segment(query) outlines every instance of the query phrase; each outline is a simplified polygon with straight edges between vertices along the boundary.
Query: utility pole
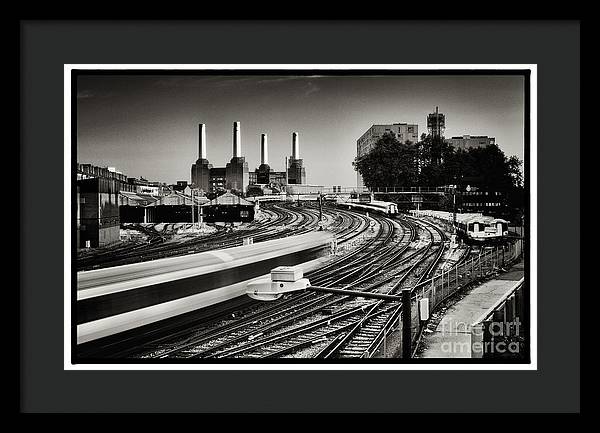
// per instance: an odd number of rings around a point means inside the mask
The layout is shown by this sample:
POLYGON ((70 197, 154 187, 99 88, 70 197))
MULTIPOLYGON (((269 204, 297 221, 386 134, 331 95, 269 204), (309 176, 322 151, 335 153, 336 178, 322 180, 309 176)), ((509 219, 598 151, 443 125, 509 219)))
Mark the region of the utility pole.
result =
POLYGON ((411 289, 402 289, 402 311, 401 315, 402 321, 402 359, 411 359, 411 345, 412 341, 411 322, 411 289))
POLYGON ((191 193, 191 210, 192 226, 193 228, 194 222, 194 191, 192 188, 191 193))
POLYGON ((322 195, 319 191, 318 202, 319 200, 319 230, 323 230, 322 223, 323 216, 322 211, 322 195))
MULTIPOLYGON (((200 203, 198 203, 198 219, 197 217, 199 227, 201 227, 201 226, 203 222, 202 213, 202 209, 200 205, 200 203)), ((200 190, 198 190, 198 199, 200 196, 200 190)))
POLYGON ((453 188, 453 234, 456 234, 456 185, 454 185, 453 188))

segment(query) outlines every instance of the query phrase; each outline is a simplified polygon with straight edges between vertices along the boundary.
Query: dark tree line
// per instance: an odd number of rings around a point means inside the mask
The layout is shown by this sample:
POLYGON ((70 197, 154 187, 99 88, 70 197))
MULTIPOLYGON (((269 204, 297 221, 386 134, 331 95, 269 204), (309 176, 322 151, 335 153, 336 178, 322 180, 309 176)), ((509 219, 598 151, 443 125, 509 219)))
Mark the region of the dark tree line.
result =
POLYGON ((393 134, 384 134, 376 143, 370 153, 353 162, 354 167, 361 175, 366 186, 371 187, 439 186, 456 185, 464 187, 468 184, 501 191, 509 191, 523 188, 523 178, 521 172, 521 161, 515 156, 507 157, 496 144, 480 148, 471 148, 467 150, 456 149, 448 144, 441 137, 422 136, 422 140, 415 144, 399 142, 393 134))

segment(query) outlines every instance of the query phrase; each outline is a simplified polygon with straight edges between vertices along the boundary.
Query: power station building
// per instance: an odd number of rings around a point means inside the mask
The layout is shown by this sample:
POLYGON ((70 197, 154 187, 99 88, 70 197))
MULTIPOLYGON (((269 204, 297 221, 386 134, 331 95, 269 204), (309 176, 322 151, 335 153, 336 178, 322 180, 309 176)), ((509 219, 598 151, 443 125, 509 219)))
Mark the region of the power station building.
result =
POLYGON ((231 190, 246 192, 249 185, 262 185, 277 184, 281 185, 306 183, 306 169, 299 155, 299 135, 296 131, 292 133, 292 155, 286 160, 286 170, 282 172, 276 172, 269 166, 268 149, 268 134, 260 134, 261 163, 253 172, 249 171, 248 164, 242 155, 241 148, 241 127, 240 122, 234 122, 232 142, 233 146, 232 157, 225 167, 213 167, 206 157, 206 128, 204 124, 199 124, 199 156, 196 162, 191 166, 191 182, 197 188, 205 192, 214 193, 225 190, 231 190))
POLYGON ((300 158, 299 151, 299 138, 297 132, 292 132, 292 156, 288 159, 287 170, 287 184, 306 184, 306 170, 303 164, 303 159, 300 158))
POLYGON ((205 124, 199 124, 199 156, 195 164, 192 165, 191 170, 191 181, 197 188, 206 192, 211 191, 210 186, 210 179, 212 166, 206 158, 207 153, 206 150, 206 129, 205 124))

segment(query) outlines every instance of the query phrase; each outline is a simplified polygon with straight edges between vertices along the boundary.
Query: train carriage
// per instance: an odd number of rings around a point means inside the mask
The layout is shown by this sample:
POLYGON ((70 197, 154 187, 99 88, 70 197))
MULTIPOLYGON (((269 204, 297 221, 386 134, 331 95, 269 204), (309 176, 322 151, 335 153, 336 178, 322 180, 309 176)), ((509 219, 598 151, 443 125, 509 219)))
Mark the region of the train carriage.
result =
POLYGON ((346 208, 350 210, 356 210, 366 212, 371 212, 388 216, 395 216, 398 212, 398 208, 396 204, 392 202, 377 201, 363 202, 359 201, 359 199, 349 199, 347 200, 340 200, 336 203, 339 207, 346 208))
POLYGON ((476 244, 482 244, 502 242, 506 240, 508 236, 508 221, 503 219, 486 216, 480 213, 457 213, 455 217, 452 212, 428 210, 422 211, 412 211, 411 213, 416 216, 427 216, 439 219, 451 224, 456 217, 456 225, 458 236, 467 243, 476 244))
POLYGON ((504 240, 508 234, 508 221, 488 216, 478 215, 472 216, 470 215, 463 218, 457 218, 457 230, 459 234, 466 241, 477 243, 495 242, 504 240))

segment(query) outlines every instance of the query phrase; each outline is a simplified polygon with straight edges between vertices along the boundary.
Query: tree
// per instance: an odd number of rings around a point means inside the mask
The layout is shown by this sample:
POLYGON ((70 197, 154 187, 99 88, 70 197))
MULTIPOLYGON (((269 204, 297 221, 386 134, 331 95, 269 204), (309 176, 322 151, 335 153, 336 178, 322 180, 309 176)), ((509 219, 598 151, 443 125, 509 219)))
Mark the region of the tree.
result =
POLYGON ((355 168, 361 175, 366 186, 370 187, 399 186, 411 186, 417 181, 417 148, 413 145, 399 142, 393 134, 386 133, 376 142, 373 149, 366 155, 360 158, 356 158, 353 164, 355 168))
POLYGON ((522 161, 516 156, 511 156, 508 160, 508 168, 510 176, 512 177, 514 186, 519 187, 523 187, 523 175, 521 169, 522 161))
POLYGON ((369 187, 402 186, 431 186, 458 185, 464 187, 468 184, 483 187, 490 190, 510 192, 512 194, 522 195, 523 177, 521 170, 522 161, 516 156, 507 157, 496 144, 483 147, 470 148, 466 150, 454 148, 441 137, 422 136, 422 140, 416 144, 400 143, 393 134, 384 134, 375 144, 371 152, 360 158, 356 158, 353 165, 363 178, 365 185, 369 187))

